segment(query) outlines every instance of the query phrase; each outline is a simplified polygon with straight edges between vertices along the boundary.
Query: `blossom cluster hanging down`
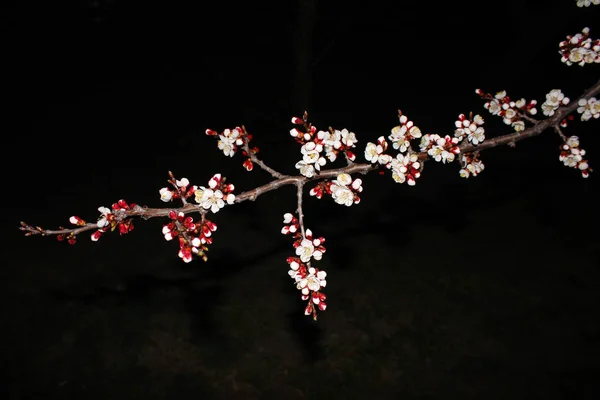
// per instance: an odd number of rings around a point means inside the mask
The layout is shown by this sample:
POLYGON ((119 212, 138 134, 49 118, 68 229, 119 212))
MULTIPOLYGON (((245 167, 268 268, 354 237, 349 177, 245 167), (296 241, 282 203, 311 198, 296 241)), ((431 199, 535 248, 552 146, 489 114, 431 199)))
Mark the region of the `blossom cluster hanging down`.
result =
POLYGON ((586 178, 589 176, 590 169, 587 160, 583 158, 586 154, 585 150, 579 147, 579 138, 576 136, 570 136, 564 143, 561 147, 559 159, 566 167, 576 168, 580 170, 583 177, 586 178))
POLYGON ((281 233, 293 235, 294 240, 295 256, 289 257, 286 260, 290 268, 288 272, 289 276, 293 279, 297 289, 301 291, 301 299, 308 302, 305 308, 305 315, 312 315, 315 321, 317 318, 317 310, 324 311, 327 306, 325 301, 327 296, 320 290, 327 285, 327 273, 323 270, 313 267, 311 264, 313 260, 321 260, 323 254, 326 250, 323 244, 326 240, 322 237, 314 237, 311 230, 307 228, 303 236, 298 219, 290 213, 285 213, 283 221, 285 225, 282 229, 281 233))

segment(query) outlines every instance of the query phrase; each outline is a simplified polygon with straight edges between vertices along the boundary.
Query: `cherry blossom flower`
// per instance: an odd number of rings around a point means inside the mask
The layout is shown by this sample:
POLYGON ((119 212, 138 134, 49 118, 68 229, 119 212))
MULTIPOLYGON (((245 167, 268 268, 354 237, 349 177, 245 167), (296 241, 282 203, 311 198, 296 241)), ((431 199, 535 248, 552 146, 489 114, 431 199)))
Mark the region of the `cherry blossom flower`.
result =
POLYGON ((523 131, 525 129, 525 125, 524 121, 520 120, 512 123, 511 127, 517 132, 523 131))
POLYGON ((579 66, 583 66, 587 64, 600 63, 600 40, 592 40, 589 36, 590 30, 587 26, 582 32, 574 35, 568 35, 566 40, 559 42, 559 52, 561 55, 561 62, 562 62, 568 65, 578 64, 579 66))
POLYGON ((186 178, 182 178, 181 180, 177 180, 175 181, 177 186, 185 190, 185 189, 189 184, 190 183, 188 179, 186 178))
POLYGON ((102 206, 97 209, 101 213, 101 217, 98 219, 97 224, 99 228, 103 228, 109 224, 109 219, 112 214, 110 209, 106 207, 102 206))
POLYGON ((311 291, 315 292, 318 291, 327 284, 326 277, 327 275, 325 271, 316 271, 316 269, 311 267, 307 270, 309 274, 301 279, 297 283, 297 288, 301 291, 303 295, 308 295, 311 291))
POLYGON ((344 185, 339 185, 334 182, 331 186, 332 197, 336 203, 343 205, 350 206, 354 203, 354 194, 351 189, 344 185))
POLYGON ((420 145, 421 151, 425 152, 437 162, 449 163, 454 161, 455 155, 461 152, 457 145, 459 141, 459 139, 455 137, 453 138, 447 135, 443 138, 436 134, 427 134, 422 137, 420 145))
POLYGON ((593 4, 594 5, 598 5, 600 4, 600 0, 577 0, 577 6, 580 7, 587 7, 593 4))
POLYGON ((393 148, 398 150, 401 152, 406 152, 410 146, 410 140, 421 138, 422 134, 421 129, 415 126, 413 122, 408 120, 408 118, 399 111, 399 120, 401 125, 392 128, 391 133, 388 138, 392 143, 393 148))
POLYGON ((502 118, 504 123, 511 126, 516 131, 520 131, 525 129, 525 123, 522 119, 524 114, 536 115, 537 111, 536 107, 537 103, 536 99, 528 102, 523 98, 516 101, 512 101, 505 91, 498 92, 493 97, 491 94, 485 93, 480 89, 476 89, 475 93, 487 101, 484 106, 492 115, 496 115, 502 118))
POLYGON ((354 148, 357 141, 355 134, 345 129, 340 130, 320 131, 317 134, 317 139, 324 145, 325 155, 330 162, 334 162, 340 152, 343 152, 351 161, 355 159, 354 154, 348 149, 354 148))
POLYGON ((579 138, 576 136, 570 136, 561 147, 561 152, 559 156, 559 160, 567 167, 576 168, 580 170, 584 178, 588 177, 591 170, 587 161, 583 157, 587 152, 579 147, 579 138))
POLYGON ((315 176, 316 172, 316 170, 313 164, 306 163, 305 161, 300 161, 295 164, 295 168, 299 170, 300 173, 304 176, 308 178, 311 178, 315 176))
POLYGON ((305 239, 304 238, 301 242, 300 247, 299 245, 296 249, 296 255, 298 255, 302 261, 303 262, 309 262, 312 257, 315 249, 313 244, 311 240, 305 239))
POLYGON ((334 162, 337 158, 338 151, 342 146, 341 137, 341 133, 338 131, 328 132, 330 131, 319 131, 317 134, 317 138, 323 143, 325 151, 325 155, 330 162, 334 162))
POLYGON ((358 142, 355 133, 351 132, 346 129, 342 129, 341 131, 335 131, 336 133, 339 132, 341 135, 341 140, 342 144, 349 148, 354 147, 357 142, 358 142))
POLYGON ((173 196, 173 192, 168 189, 169 188, 164 187, 159 190, 161 200, 164 202, 168 202, 172 200, 173 196))
POLYGON ((596 119, 600 118, 600 102, 594 97, 587 99, 583 98, 578 101, 578 106, 577 111, 581 116, 581 121, 587 121, 592 118, 596 119))
POLYGON ((484 170, 484 165, 474 154, 470 153, 468 154, 463 154, 460 161, 462 167, 459 172, 459 175, 464 178, 468 178, 471 176, 475 177, 484 170))
POLYGON ((396 183, 402 183, 407 182, 410 186, 414 186, 416 184, 416 180, 420 175, 419 169, 421 165, 416 154, 406 154, 398 153, 392 160, 388 167, 392 172, 392 177, 396 183))
MULTIPOLYGON (((503 99, 506 97, 506 91, 499 91, 501 92, 497 92, 493 99, 488 102, 485 103, 484 106, 492 115, 499 115, 502 110, 503 99)), ((478 88, 475 92, 481 95, 482 94, 478 88)))
POLYGON ((218 212, 222 208, 225 206, 225 202, 223 198, 223 193, 219 190, 215 190, 208 188, 200 186, 195 192, 195 199, 198 204, 205 209, 210 209, 214 213, 218 212))
POLYGON ((368 142, 365 149, 365 159, 373 164, 378 163, 382 165, 386 165, 391 162, 392 156, 383 153, 387 150, 388 145, 383 136, 380 136, 376 144, 368 142))
POLYGON ((330 193, 334 201, 339 204, 349 206, 360 203, 360 198, 357 194, 363 191, 361 179, 355 179, 353 182, 351 175, 343 173, 338 175, 336 179, 332 181, 328 187, 328 193, 330 193))
POLYGON ((569 98, 564 96, 564 95, 560 89, 552 89, 546 96, 546 101, 541 105, 544 115, 548 116, 552 116, 561 104, 565 105, 569 103, 569 98))
POLYGON ((475 115, 474 117, 468 118, 463 114, 460 114, 457 121, 455 121, 455 136, 461 140, 466 136, 468 141, 475 145, 482 143, 485 139, 485 131, 483 127, 484 119, 479 115, 475 115))
POLYGON ((320 170, 320 167, 326 165, 326 159, 319 154, 323 150, 323 146, 312 141, 310 141, 303 145, 301 149, 301 153, 303 154, 303 159, 302 161, 308 165, 312 165, 317 171, 320 170))
POLYGON ((233 157, 236 152, 237 148, 235 147, 234 142, 221 136, 221 137, 220 141, 219 139, 217 145, 220 150, 222 150, 225 156, 233 157))

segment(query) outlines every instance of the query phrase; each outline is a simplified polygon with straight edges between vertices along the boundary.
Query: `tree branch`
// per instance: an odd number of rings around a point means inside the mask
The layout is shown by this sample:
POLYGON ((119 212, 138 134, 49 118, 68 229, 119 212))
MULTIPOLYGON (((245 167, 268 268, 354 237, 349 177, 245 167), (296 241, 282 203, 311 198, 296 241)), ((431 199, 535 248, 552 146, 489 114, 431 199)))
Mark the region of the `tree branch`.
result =
MULTIPOLYGON (((283 175, 269 167, 259 160, 250 148, 246 137, 243 147, 251 160, 273 176, 274 180, 258 187, 243 192, 235 197, 235 203, 239 203, 249 200, 253 201, 262 194, 276 190, 287 185, 295 185, 298 189, 298 209, 303 232, 301 194, 306 182, 335 178, 342 173, 349 174, 366 174, 372 171, 380 169, 381 165, 362 163, 352 163, 342 168, 322 170, 313 177, 283 175)), ((589 88, 578 98, 567 105, 559 107, 553 116, 541 121, 530 121, 534 126, 519 132, 515 132, 493 138, 488 138, 476 146, 466 142, 459 146, 460 153, 470 153, 492 148, 502 145, 507 145, 521 140, 539 135, 548 128, 556 128, 560 131, 560 122, 566 117, 577 109, 579 99, 592 97, 600 93, 600 80, 589 88)), ((116 222, 121 222, 130 218, 139 217, 146 219, 161 217, 167 217, 172 211, 185 214, 207 212, 198 205, 186 203, 184 195, 180 197, 184 204, 180 207, 156 208, 142 207, 138 205, 128 210, 120 210, 114 214, 116 222)), ((54 235, 77 235, 83 232, 101 228, 97 223, 87 223, 83 226, 78 226, 74 228, 61 228, 53 230, 46 229, 21 222, 20 230, 25 232, 25 236, 39 235, 43 236, 54 235)), ((420 160, 424 161, 428 159, 428 154, 424 152, 417 153, 420 160)))

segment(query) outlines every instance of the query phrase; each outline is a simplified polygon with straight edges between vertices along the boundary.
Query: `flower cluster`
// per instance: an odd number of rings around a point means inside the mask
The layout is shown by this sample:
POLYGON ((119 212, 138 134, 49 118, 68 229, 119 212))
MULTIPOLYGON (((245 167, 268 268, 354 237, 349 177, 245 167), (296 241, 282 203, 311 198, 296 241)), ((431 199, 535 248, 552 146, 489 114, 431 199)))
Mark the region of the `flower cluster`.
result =
POLYGON ((214 214, 224 207, 226 203, 230 205, 235 202, 235 195, 231 192, 235 189, 233 184, 226 184, 226 178, 222 177, 221 174, 216 174, 208 181, 208 188, 203 186, 198 187, 195 191, 195 201, 203 208, 208 210, 209 208, 214 214))
POLYGON ((309 194, 318 198, 321 199, 324 193, 331 195, 334 201, 339 204, 349 206, 360 203, 360 198, 358 194, 362 192, 362 180, 358 178, 353 180, 350 174, 343 173, 338 175, 336 179, 331 181, 323 181, 318 183, 314 188, 310 190, 309 194))
POLYGON ((577 111, 581 116, 581 121, 587 121, 592 118, 596 119, 600 118, 600 102, 595 97, 591 97, 588 99, 583 98, 578 101, 578 106, 577 111))
POLYGON ((577 6, 580 7, 588 7, 593 4, 594 5, 600 5, 600 0, 577 0, 577 6))
POLYGON ((590 29, 587 27, 582 30, 582 33, 578 33, 574 35, 568 35, 567 38, 559 43, 559 54, 561 54, 561 61, 569 66, 575 64, 582 66, 594 63, 600 63, 600 39, 592 40, 589 36, 590 29))
POLYGON ((525 122, 523 119, 527 114, 536 116, 537 112, 536 106, 538 101, 534 100, 527 102, 524 98, 514 101, 506 94, 506 91, 501 91, 492 96, 491 94, 483 92, 481 89, 476 89, 476 92, 482 99, 487 100, 483 107, 488 110, 493 115, 497 115, 503 118, 503 122, 507 125, 511 126, 517 133, 525 129, 525 122))
POLYGON ((200 223, 195 223, 191 216, 187 216, 182 212, 170 211, 168 216, 172 220, 161 229, 166 241, 170 241, 178 237, 180 246, 178 255, 184 262, 188 263, 192 261, 193 255, 196 255, 207 261, 206 251, 208 251, 207 245, 212 244, 212 233, 218 228, 215 224, 204 217, 200 223))
POLYGON ((186 199, 192 196, 197 189, 197 185, 190 185, 188 178, 182 178, 181 180, 177 180, 172 177, 169 181, 174 188, 174 190, 164 187, 159 190, 160 197, 163 202, 169 202, 175 199, 186 199))
POLYGON ((399 117, 400 125, 392 128, 391 133, 388 138, 392 143, 393 148, 398 150, 402 153, 406 152, 410 147, 410 140, 421 138, 422 134, 421 130, 411 121, 399 110, 399 117))
POLYGON ((471 176, 475 177, 482 171, 484 170, 484 164, 478 159, 478 154, 474 153, 466 153, 462 155, 460 160, 461 168, 459 171, 459 175, 464 178, 468 178, 471 176))
POLYGON ((326 164, 327 159, 332 163, 338 158, 339 154, 344 154, 346 158, 349 162, 355 160, 356 156, 351 150, 357 142, 355 134, 345 129, 341 130, 335 130, 329 127, 329 131, 317 131, 316 127, 309 123, 307 113, 304 113, 303 118, 293 117, 291 122, 298 127, 290 129, 290 134, 301 146, 302 160, 296 163, 295 167, 304 176, 311 178, 318 174, 321 168, 326 164))
POLYGON ((485 131, 482 125, 484 124, 484 119, 479 115, 472 116, 472 113, 468 119, 464 114, 460 114, 457 121, 455 121, 455 136, 461 141, 466 137, 468 141, 474 145, 482 143, 485 139, 485 131))
POLYGON ((218 141, 218 148, 223 152, 225 156, 233 157, 241 146, 242 148, 242 155, 247 158, 243 163, 244 168, 248 171, 253 170, 253 163, 251 157, 259 152, 258 147, 250 147, 249 144, 252 138, 252 135, 248 134, 244 128, 245 127, 237 127, 233 129, 226 129, 220 134, 213 130, 208 129, 204 132, 209 136, 215 137, 218 141), (246 142, 251 155, 243 147, 246 142))
POLYGON ((382 166, 386 166, 392 161, 392 156, 384 153, 388 150, 388 145, 386 141, 384 136, 380 136, 377 140, 377 144, 368 142, 365 148, 365 159, 373 164, 379 163, 382 166))
POLYGON ((403 183, 406 181, 410 186, 414 186, 416 183, 416 179, 420 177, 420 170, 422 166, 416 153, 412 153, 408 154, 398 153, 396 157, 392 159, 390 163, 385 166, 392 171, 392 177, 396 183, 403 183))
MULTIPOLYGON (((110 209, 106 207, 102 206, 98 208, 100 215, 96 223, 97 229, 91 236, 91 241, 98 241, 103 233, 117 229, 121 235, 127 234, 134 229, 134 226, 132 220, 123 218, 127 212, 132 210, 137 207, 135 203, 129 204, 124 200, 122 199, 112 205, 110 209)), ((66 239, 69 244, 76 244, 76 234, 72 231, 71 233, 58 235, 57 238, 60 242, 66 239)), ((81 227, 88 225, 86 221, 77 216, 71 216, 69 220, 71 224, 81 227)))
POLYGON ((289 276, 294 280, 297 289, 301 291, 301 300, 308 301, 305 311, 305 315, 312 315, 315 320, 317 319, 317 310, 324 311, 327 306, 325 302, 327 296, 319 290, 327 285, 326 279, 327 273, 324 271, 311 266, 311 259, 320 260, 326 249, 323 245, 325 241, 324 237, 315 238, 310 229, 306 229, 304 236, 302 234, 299 221, 290 212, 284 215, 284 226, 282 230, 282 234, 292 234, 295 239, 293 246, 296 250, 296 256, 290 257, 286 260, 290 268, 288 272, 289 276))
POLYGON ((402 183, 407 182, 410 186, 414 186, 422 168, 422 165, 418 156, 411 147, 411 141, 423 137, 420 129, 399 110, 399 125, 392 128, 391 133, 388 138, 392 143, 393 148, 400 151, 395 158, 386 153, 388 146, 384 136, 380 136, 376 143, 368 143, 365 150, 365 158, 373 164, 377 163, 391 171, 393 180, 398 183, 402 183))
POLYGON ((546 100, 541 107, 544 115, 549 116, 553 116, 558 108, 562 105, 567 105, 570 101, 570 99, 564 95, 560 89, 552 89, 546 96, 546 100))
POLYGON ((582 158, 586 154, 585 150, 579 147, 579 138, 576 136, 570 136, 563 144, 560 149, 561 149, 559 159, 566 167, 576 168, 580 170, 584 178, 587 178, 592 170, 589 167, 588 161, 582 158))
POLYGON ((421 151, 425 152, 437 162, 449 163, 454 161, 456 154, 461 153, 458 144, 461 139, 447 135, 443 137, 437 134, 428 134, 421 137, 420 147, 421 151))

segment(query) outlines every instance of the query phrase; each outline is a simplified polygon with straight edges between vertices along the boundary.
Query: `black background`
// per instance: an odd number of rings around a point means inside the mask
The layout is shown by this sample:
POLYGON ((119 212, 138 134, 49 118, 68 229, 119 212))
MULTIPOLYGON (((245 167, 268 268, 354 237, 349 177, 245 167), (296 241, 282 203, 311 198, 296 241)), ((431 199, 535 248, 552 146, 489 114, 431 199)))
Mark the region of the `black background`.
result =
MULTIPOLYGON (((573 1, 539 3, 530 1, 430 3, 414 1, 217 2, 202 6, 180 1, 84 0, 64 2, 15 1, 3 8, 3 247, 3 384, 7 398, 277 398, 499 398, 592 399, 598 397, 598 199, 594 172, 587 180, 558 161, 559 136, 552 132, 518 143, 516 148, 494 148, 481 154, 487 169, 478 177, 466 180, 459 178, 457 165, 427 164, 415 187, 395 184, 388 176, 366 175, 361 204, 346 209, 326 199, 305 198, 306 225, 329 244, 322 266, 329 272, 328 309, 316 323, 301 314, 304 306, 288 278, 285 258, 293 253, 290 239, 280 234, 282 214, 295 208, 295 191, 291 186, 221 211, 213 219, 219 227, 206 264, 199 260, 186 265, 177 258, 177 245, 163 241, 158 220, 136 221, 136 230, 126 236, 106 235, 97 244, 82 236, 73 248, 52 238, 25 237, 17 230, 21 220, 48 228, 66 225, 71 214, 93 221, 97 207, 123 199, 152 207, 162 207, 157 191, 166 184, 168 170, 201 186, 219 171, 241 192, 270 181, 264 171, 245 172, 241 157, 226 158, 203 132, 246 125, 267 165, 291 175, 301 153, 289 134, 290 119, 306 110, 317 128, 347 128, 357 134, 359 150, 396 126, 398 108, 427 133, 451 133, 456 115, 472 111, 485 117, 488 138, 511 131, 485 111, 474 89, 543 101, 545 93, 560 87, 572 100, 598 80, 597 65, 568 67, 559 61, 558 42, 588 26, 594 38, 600 32, 598 7, 578 8, 573 1), (302 8, 315 3, 313 27, 299 23, 302 8), (310 65, 304 75, 297 73, 303 54, 310 65), (310 46, 302 47, 301 34, 311 32, 310 46)), ((597 122, 574 121, 564 133, 579 136, 594 169, 599 146, 597 122)))

